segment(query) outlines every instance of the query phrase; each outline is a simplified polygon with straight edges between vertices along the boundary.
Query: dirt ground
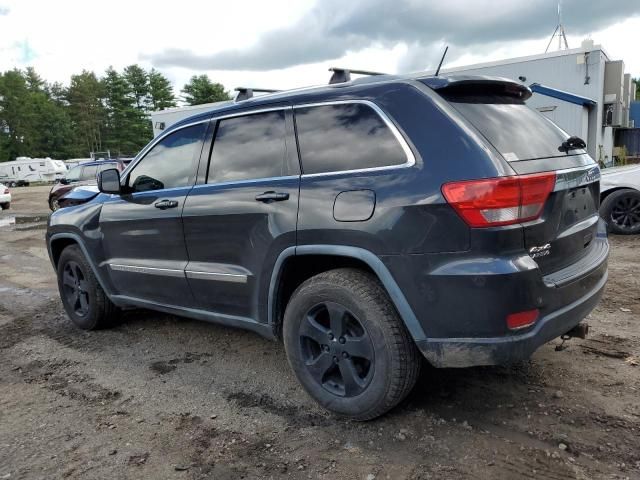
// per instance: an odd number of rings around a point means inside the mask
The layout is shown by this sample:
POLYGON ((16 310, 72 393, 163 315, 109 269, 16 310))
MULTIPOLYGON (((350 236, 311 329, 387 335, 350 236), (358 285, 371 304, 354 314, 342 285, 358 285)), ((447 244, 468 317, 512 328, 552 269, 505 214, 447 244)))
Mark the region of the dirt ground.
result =
POLYGON ((338 419, 321 410, 300 388, 289 370, 282 346, 250 333, 152 312, 136 311, 127 313, 121 325, 109 331, 83 332, 73 327, 63 311, 43 240, 44 225, 32 216, 46 213, 46 187, 13 188, 13 209, 0 213, 0 260, 0 479, 80 478, 229 479, 247 478, 432 479, 490 478, 607 479, 640 479, 640 238, 611 237, 610 280, 602 303, 590 316, 591 334, 587 340, 570 340, 563 351, 555 351, 558 340, 542 347, 530 361, 507 367, 440 370, 426 368, 414 393, 397 409, 374 422, 358 423, 338 419))

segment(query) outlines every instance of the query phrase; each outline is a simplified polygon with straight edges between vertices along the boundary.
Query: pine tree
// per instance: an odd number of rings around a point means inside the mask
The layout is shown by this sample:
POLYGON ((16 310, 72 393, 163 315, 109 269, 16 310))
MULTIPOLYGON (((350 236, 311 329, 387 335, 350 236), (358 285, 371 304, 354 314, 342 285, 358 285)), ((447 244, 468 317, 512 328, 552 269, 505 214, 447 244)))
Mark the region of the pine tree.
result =
POLYGON ((131 85, 126 78, 126 74, 120 74, 109 66, 102 81, 105 89, 105 101, 107 116, 105 128, 105 146, 114 154, 131 155, 136 153, 151 139, 151 125, 146 112, 138 107, 135 93, 131 85))
POLYGON ((12 160, 16 157, 25 155, 29 153, 30 127, 30 122, 28 109, 29 105, 29 90, 23 73, 17 69, 3 73, 0 84, 0 135, 0 143, 4 161, 12 160))
POLYGON ((194 105, 217 102, 231 99, 229 92, 225 91, 223 84, 212 82, 207 75, 203 74, 203 75, 191 77, 190 81, 185 85, 182 91, 186 103, 190 105, 194 105))
POLYGON ((174 97, 173 88, 169 80, 156 70, 152 68, 149 74, 149 83, 150 105, 151 110, 154 111, 162 110, 176 106, 175 95, 174 97))
POLYGON ((102 102, 104 97, 104 87, 93 72, 84 71, 78 75, 72 75, 69 88, 67 92, 68 110, 75 139, 73 150, 77 156, 87 157, 89 152, 102 150, 102 141, 103 123, 105 119, 105 110, 102 102))
POLYGON ((125 68, 123 74, 124 79, 127 83, 131 93, 135 101, 136 108, 140 110, 148 111, 149 107, 150 99, 149 77, 146 71, 139 66, 134 64, 125 68))

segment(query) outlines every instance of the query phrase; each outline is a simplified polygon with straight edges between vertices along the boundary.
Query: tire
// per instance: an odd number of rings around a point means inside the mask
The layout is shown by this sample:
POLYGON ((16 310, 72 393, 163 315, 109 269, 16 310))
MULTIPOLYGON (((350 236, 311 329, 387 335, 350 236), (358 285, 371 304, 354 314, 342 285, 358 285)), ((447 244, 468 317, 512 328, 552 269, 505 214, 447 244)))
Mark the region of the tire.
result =
POLYGON ((283 333, 285 348, 290 365, 299 381, 312 398, 329 411, 354 420, 365 421, 378 417, 393 408, 405 398, 415 385, 421 366, 420 353, 394 308, 386 292, 374 276, 361 270, 344 268, 321 273, 305 281, 293 294, 286 308, 284 318, 283 333))
POLYGON ((11 188, 15 188, 16 186, 16 182, 15 182, 11 181, 13 182, 9 182, 8 186, 11 188))
POLYGON ((58 200, 54 198, 53 198, 49 200, 49 206, 51 210, 51 211, 55 211, 59 209, 60 207, 58 200))
POLYGON ((636 234, 640 233, 640 191, 631 189, 622 189, 613 192, 606 197, 602 203, 600 209, 600 215, 607 224, 610 232, 623 235, 636 234))
POLYGON ((58 286, 63 305, 71 321, 80 328, 86 330, 92 330, 106 328, 114 324, 120 311, 108 298, 98 282, 89 263, 80 249, 77 245, 70 245, 64 249, 60 256, 57 269, 58 286))
POLYGON ((0 204, 0 208, 3 210, 7 210, 10 209, 10 203, 8 202, 6 203, 4 203, 0 204))

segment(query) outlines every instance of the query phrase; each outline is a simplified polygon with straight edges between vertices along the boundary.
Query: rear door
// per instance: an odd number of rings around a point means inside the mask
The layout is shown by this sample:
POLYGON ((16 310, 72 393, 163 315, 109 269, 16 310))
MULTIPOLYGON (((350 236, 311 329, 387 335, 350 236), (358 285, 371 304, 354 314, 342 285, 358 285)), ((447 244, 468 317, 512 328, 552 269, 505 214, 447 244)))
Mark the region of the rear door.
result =
POLYGON ((188 261, 181 216, 187 194, 193 187, 204 137, 209 120, 181 128, 169 133, 152 146, 124 177, 123 194, 113 196, 103 204, 100 217, 100 226, 109 274, 118 294, 164 305, 192 306, 193 302, 184 271, 188 261))
POLYGON ((597 232, 599 199, 599 168, 583 148, 564 151, 561 146, 569 135, 539 113, 529 108, 521 98, 496 90, 488 94, 485 86, 473 89, 459 89, 452 93, 440 92, 498 151, 518 175, 556 171, 556 181, 554 190, 548 199, 540 219, 523 224, 525 247, 536 261, 544 274, 554 272, 574 263, 589 254, 597 232))
POLYGON ((183 213, 184 230, 189 257, 186 273, 197 307, 219 314, 266 322, 269 284, 276 259, 283 250, 296 245, 296 226, 300 173, 290 107, 278 107, 256 112, 247 112, 217 119, 208 172, 188 196, 183 213))

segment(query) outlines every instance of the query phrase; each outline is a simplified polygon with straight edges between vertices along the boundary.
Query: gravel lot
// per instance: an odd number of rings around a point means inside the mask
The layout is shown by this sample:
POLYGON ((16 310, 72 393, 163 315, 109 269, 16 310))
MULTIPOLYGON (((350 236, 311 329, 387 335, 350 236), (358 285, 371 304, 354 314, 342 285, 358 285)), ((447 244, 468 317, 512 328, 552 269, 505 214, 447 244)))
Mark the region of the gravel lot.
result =
POLYGON ((609 283, 602 303, 590 316, 591 334, 587 340, 570 340, 563 351, 555 351, 558 340, 541 348, 530 361, 507 367, 440 370, 426 368, 414 393, 400 407, 379 420, 366 423, 345 422, 322 411, 301 390, 289 370, 282 346, 249 333, 148 311, 130 311, 118 327, 102 332, 82 332, 71 325, 62 308, 43 240, 44 226, 35 216, 47 213, 47 187, 13 188, 13 209, 0 214, 0 241, 0 479, 35 478, 216 478, 460 479, 464 478, 637 479, 640 471, 640 238, 613 237, 609 283))

